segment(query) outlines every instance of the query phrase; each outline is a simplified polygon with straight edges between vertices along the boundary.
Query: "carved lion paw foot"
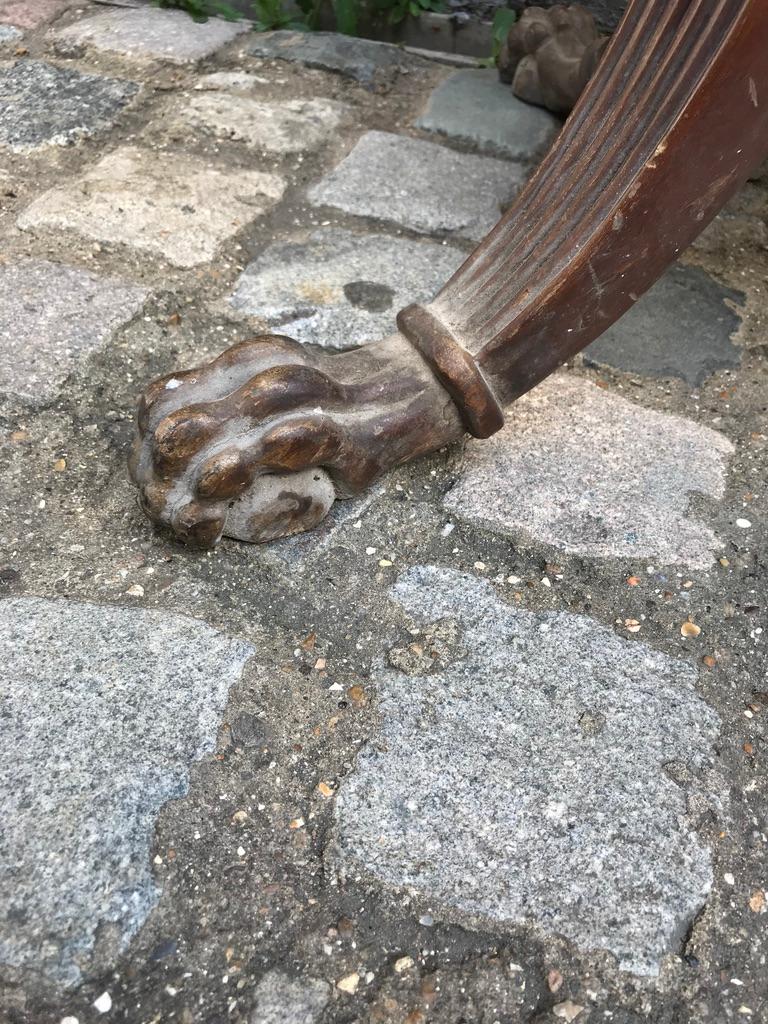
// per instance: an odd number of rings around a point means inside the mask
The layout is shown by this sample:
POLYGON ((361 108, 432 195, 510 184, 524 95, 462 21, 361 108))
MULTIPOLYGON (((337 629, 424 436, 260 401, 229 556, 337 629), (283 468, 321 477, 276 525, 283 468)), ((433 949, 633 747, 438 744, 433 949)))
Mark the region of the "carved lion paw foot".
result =
POLYGON ((436 447, 463 432, 457 417, 440 386, 408 343, 398 335, 365 349, 339 355, 316 354, 285 337, 266 335, 234 346, 205 366, 161 377, 148 386, 138 404, 138 434, 130 460, 130 473, 139 490, 141 507, 153 522, 170 528, 181 541, 210 548, 224 535, 245 541, 264 542, 312 528, 323 519, 336 499, 360 492, 390 466, 436 447))
POLYGON ((595 69, 607 41, 598 31, 591 13, 578 5, 563 7, 559 5, 549 9, 534 7, 526 9, 511 28, 499 57, 499 70, 502 81, 510 82, 515 96, 558 113, 569 113, 595 69))

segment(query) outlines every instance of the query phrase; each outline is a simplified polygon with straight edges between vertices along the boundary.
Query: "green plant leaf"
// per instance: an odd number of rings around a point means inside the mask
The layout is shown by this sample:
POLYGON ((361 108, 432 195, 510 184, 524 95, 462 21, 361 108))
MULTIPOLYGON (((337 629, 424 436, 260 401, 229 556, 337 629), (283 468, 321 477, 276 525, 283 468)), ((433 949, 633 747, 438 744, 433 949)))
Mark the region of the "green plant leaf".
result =
POLYGON ((357 30, 358 12, 359 5, 358 0, 333 0, 333 4, 337 27, 340 32, 350 35, 355 35, 357 30))
POLYGON ((498 8, 495 13, 492 24, 492 32, 493 48, 492 59, 494 63, 497 61, 501 48, 505 42, 510 29, 515 22, 517 17, 516 12, 506 8, 498 8))

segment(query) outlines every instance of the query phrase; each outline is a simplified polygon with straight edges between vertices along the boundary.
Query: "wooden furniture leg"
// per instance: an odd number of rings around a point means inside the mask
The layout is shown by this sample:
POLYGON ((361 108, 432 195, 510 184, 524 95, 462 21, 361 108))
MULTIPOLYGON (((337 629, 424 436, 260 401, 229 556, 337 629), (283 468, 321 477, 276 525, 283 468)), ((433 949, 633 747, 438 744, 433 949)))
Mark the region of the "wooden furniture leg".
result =
POLYGON ((146 513, 185 540, 209 547, 224 535, 260 542, 313 526, 325 515, 334 499, 356 493, 387 469, 439 447, 466 432, 486 438, 503 426, 503 407, 527 391, 614 323, 682 252, 768 153, 768 0, 633 0, 598 69, 547 157, 512 207, 428 306, 409 306, 397 316, 398 335, 343 355, 316 354, 285 338, 270 335, 233 347, 207 366, 155 380, 140 399, 138 437, 130 466, 146 513))

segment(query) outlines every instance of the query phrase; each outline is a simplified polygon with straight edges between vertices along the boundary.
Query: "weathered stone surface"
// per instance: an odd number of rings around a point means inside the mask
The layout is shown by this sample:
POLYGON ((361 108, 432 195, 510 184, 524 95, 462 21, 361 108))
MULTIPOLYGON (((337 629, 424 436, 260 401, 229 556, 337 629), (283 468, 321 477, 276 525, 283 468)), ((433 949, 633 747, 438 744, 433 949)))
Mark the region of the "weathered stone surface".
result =
POLYGON ((276 103, 262 102, 230 92, 209 91, 185 97, 179 109, 171 118, 171 131, 177 131, 181 125, 185 132, 204 132, 217 138, 243 142, 251 149, 278 154, 309 152, 317 149, 334 135, 348 111, 348 107, 335 101, 322 98, 284 100, 276 103))
POLYGON ((138 93, 139 85, 134 82, 81 73, 71 69, 58 67, 39 61, 24 60, 0 71, 0 143, 16 151, 30 150, 46 145, 67 145, 112 126, 123 108, 138 93))
POLYGON ((0 22, 12 24, 23 29, 32 29, 60 13, 67 5, 67 0, 0 0, 0 22))
POLYGON ((33 202, 17 221, 22 229, 48 228, 69 229, 101 242, 115 242, 160 255, 176 266, 189 267, 212 259, 220 243, 275 204, 281 198, 285 183, 276 175, 253 171, 220 169, 196 158, 152 152, 126 146, 106 156, 78 179, 48 191, 33 202))
POLYGON ((727 457, 734 448, 722 434, 682 418, 645 409, 594 386, 590 382, 560 373, 546 380, 508 409, 506 427, 489 440, 469 443, 462 473, 443 501, 447 508, 470 520, 481 522, 498 532, 527 535, 566 552, 594 557, 633 557, 704 568, 714 561, 713 551, 722 546, 710 528, 688 511, 691 493, 700 492, 714 498, 723 497, 727 457))
POLYGON ((535 161, 546 151, 560 128, 561 122, 549 112, 518 100, 507 86, 500 82, 496 69, 464 69, 449 75, 431 94, 425 111, 416 122, 417 127, 472 145, 484 151, 493 152, 521 161, 535 161))
POLYGON ((486 157, 462 154, 437 144, 377 131, 370 131, 363 135, 349 155, 308 193, 311 202, 318 206, 327 205, 355 215, 390 221, 423 233, 453 233, 472 240, 481 238, 499 219, 501 205, 510 199, 522 184, 524 175, 520 165, 486 157))
POLYGON ((513 609, 497 598, 490 583, 447 569, 416 567, 402 575, 392 594, 421 626, 444 621, 443 653, 432 674, 415 677, 382 668, 377 675, 383 730, 359 756, 356 769, 343 783, 337 806, 337 856, 343 871, 373 875, 392 888, 420 894, 433 914, 466 924, 531 924, 547 932, 563 934, 585 949, 607 948, 627 970, 655 974, 660 956, 674 949, 708 893, 712 879, 710 855, 686 819, 686 795, 665 772, 664 764, 685 756, 702 800, 717 801, 696 778, 710 769, 720 720, 695 692, 696 671, 689 665, 614 634, 586 617, 556 612, 539 614, 513 609))
POLYGON ((95 930, 101 922, 114 922, 124 942, 137 930, 157 898, 148 857, 155 818, 162 804, 185 793, 190 764, 212 748, 227 695, 253 650, 249 644, 225 636, 200 621, 159 612, 21 597, 0 602, 0 654, 2 658, 4 710, 0 730, 4 755, 0 769, 3 828, 0 840, 0 894, 5 912, 0 927, 0 962, 17 967, 28 965, 65 984, 76 983, 93 947, 95 930))
POLYGON ((15 42, 21 38, 23 34, 21 30, 15 26, 0 24, 0 44, 5 44, 15 42))
POLYGON ((256 1009, 251 1018, 251 1024, 314 1024, 329 1000, 329 986, 321 980, 304 977, 295 979, 280 971, 271 971, 260 980, 255 990, 256 1009))
POLYGON ((592 363, 610 365, 622 370, 653 377, 679 377, 695 387, 716 370, 739 366, 740 352, 730 339, 741 323, 740 317, 725 302, 741 304, 745 295, 721 285, 699 268, 675 265, 614 325, 586 349, 585 358, 592 363))
POLYGON ((246 22, 232 22, 212 17, 204 22, 197 22, 181 11, 143 7, 135 10, 115 10, 106 12, 68 26, 57 33, 57 38, 87 44, 99 49, 138 58, 158 58, 174 63, 194 62, 212 54, 240 34, 249 30, 251 26, 246 22))
POLYGON ((0 266, 0 394, 33 406, 53 399, 68 375, 86 357, 103 346, 117 329, 131 319, 141 308, 148 295, 147 290, 117 279, 100 277, 88 271, 37 260, 28 260, 20 263, 0 266))
POLYGON ((461 263, 466 255, 454 247, 376 234, 364 235, 333 228, 315 231, 306 242, 279 242, 268 247, 242 272, 230 301, 233 307, 262 320, 265 328, 280 329, 298 340, 339 350, 383 338, 395 330, 395 313, 408 303, 428 301, 461 263))
POLYGON ((295 63, 301 63, 308 67, 337 73, 354 80, 371 90, 383 91, 390 88, 399 74, 410 73, 429 66, 427 62, 404 51, 395 45, 334 33, 313 32, 307 33, 282 30, 258 35, 248 52, 254 57, 277 58, 295 63))
POLYGON ((248 72, 238 71, 233 72, 221 71, 199 76, 194 87, 196 91, 218 91, 223 90, 242 95, 249 95, 256 86, 270 83, 271 79, 248 72))

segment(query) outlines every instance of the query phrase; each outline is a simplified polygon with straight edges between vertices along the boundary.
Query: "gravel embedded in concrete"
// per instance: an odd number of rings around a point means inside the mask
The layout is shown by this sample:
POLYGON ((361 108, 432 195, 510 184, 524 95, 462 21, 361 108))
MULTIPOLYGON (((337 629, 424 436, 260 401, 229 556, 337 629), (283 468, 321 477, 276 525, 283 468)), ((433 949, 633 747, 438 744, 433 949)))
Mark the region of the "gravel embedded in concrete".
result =
POLYGON ((509 86, 500 82, 496 69, 463 69, 448 76, 431 94, 425 110, 415 123, 416 127, 474 147, 482 151, 497 154, 520 161, 533 162, 544 154, 560 129, 562 122, 548 111, 523 102, 513 95, 509 86))
POLYGON ((21 60, 0 71, 0 145, 17 152, 33 150, 46 145, 68 145, 112 126, 123 109, 138 92, 138 84, 130 81, 82 73, 72 69, 58 67, 41 61, 21 60))
POLYGON ((180 131, 209 134, 218 139, 239 142, 256 151, 277 154, 307 153, 318 149, 333 137, 350 110, 345 104, 322 98, 262 102, 228 91, 206 91, 198 94, 186 95, 177 111, 170 115, 169 131, 174 134, 180 131))
POLYGON ((225 636, 201 621, 162 612, 29 597, 0 601, 0 650, 3 666, 4 716, 0 719, 3 835, 0 841, 0 894, 6 912, 0 925, 0 962, 13 967, 31 966, 58 983, 76 984, 91 952, 99 925, 115 924, 123 944, 138 930, 158 897, 148 857, 155 819, 164 802, 185 794, 190 764, 212 749, 227 695, 254 649, 248 643, 225 636))
POLYGON ((518 191, 525 177, 521 165, 491 158, 460 153, 434 143, 378 131, 369 131, 363 135, 349 155, 308 192, 309 199, 316 206, 329 206, 350 214, 394 223, 421 233, 432 234, 452 233, 473 240, 481 238, 499 219, 502 206, 518 191))
POLYGON ((602 558, 638 558, 702 568, 710 566, 721 543, 709 526, 689 510, 691 495, 697 491, 717 500, 724 495, 727 461, 734 448, 724 435, 680 417, 645 409, 568 373, 557 373, 508 408, 505 428, 487 441, 469 441, 460 477, 444 499, 445 508, 502 534, 521 535, 571 554, 602 558))
POLYGON ((211 55, 243 32, 249 31, 250 25, 246 22, 233 22, 213 17, 204 22, 198 22, 182 11, 162 10, 150 6, 137 9, 107 11, 61 29, 57 34, 57 39, 86 44, 97 49, 137 58, 160 59, 180 64, 194 62, 211 55))
POLYGON ((324 228, 313 232, 305 242, 276 242, 266 248, 243 272, 229 301, 234 308, 258 319, 266 329, 279 329, 300 341, 334 349, 345 349, 385 337, 395 331, 395 314, 408 303, 428 301, 463 261, 466 255, 455 247, 377 234, 358 234, 344 229, 324 228))
POLYGON ((18 41, 23 35, 21 29, 11 25, 0 24, 0 44, 5 44, 18 41))
POLYGON ((411 73, 429 67, 429 63, 391 44, 335 33, 315 32, 309 33, 282 30, 258 35, 248 52, 254 57, 277 58, 308 67, 337 73, 353 80, 370 90, 387 91, 399 75, 411 73))
POLYGON ((0 266, 0 396, 27 406, 37 406, 55 398, 67 376, 90 354, 101 349, 121 327, 140 311, 149 294, 147 290, 120 279, 100 277, 91 272, 42 260, 28 260, 0 266))
POLYGON ((425 675, 380 668, 375 674, 382 725, 342 785, 337 805, 336 856, 343 875, 371 875, 396 892, 407 891, 440 917, 473 927, 529 924, 544 932, 564 934, 583 950, 610 949, 624 969, 653 975, 663 954, 674 951, 713 883, 710 854, 686 819, 686 794, 663 767, 685 757, 693 789, 709 799, 697 777, 712 767, 719 717, 696 695, 697 672, 688 664, 621 637, 586 617, 561 612, 535 613, 513 608, 498 598, 489 582, 448 569, 415 566, 400 577, 391 594, 422 630, 415 637, 432 651, 425 675))
POLYGON ((721 285, 701 269, 678 264, 673 266, 621 319, 584 351, 588 363, 609 365, 628 372, 651 377, 678 377, 696 387, 715 371, 738 366, 742 354, 731 340, 741 324, 741 318, 727 303, 742 305, 745 295, 721 285))
POLYGON ((233 170, 176 154, 160 154, 127 145, 107 155, 73 181, 49 190, 37 199, 17 219, 21 229, 54 228, 69 230, 100 242, 114 242, 162 256, 177 267, 191 267, 213 259, 220 244, 281 199, 285 185, 279 176, 253 170, 233 170))

